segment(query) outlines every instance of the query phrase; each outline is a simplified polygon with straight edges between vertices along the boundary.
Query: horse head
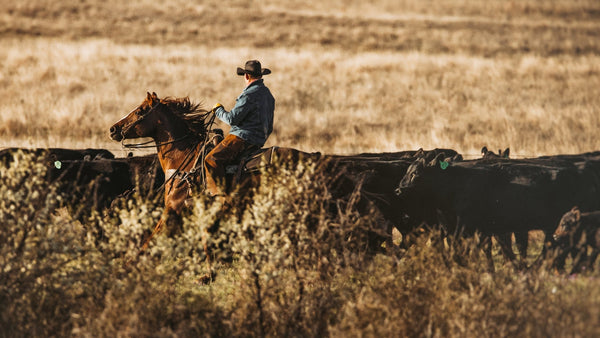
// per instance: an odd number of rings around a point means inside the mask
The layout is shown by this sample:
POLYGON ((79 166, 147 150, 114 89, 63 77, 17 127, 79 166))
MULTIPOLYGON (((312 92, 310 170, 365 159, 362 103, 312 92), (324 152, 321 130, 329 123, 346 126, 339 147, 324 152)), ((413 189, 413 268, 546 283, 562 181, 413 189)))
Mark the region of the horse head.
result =
POLYGON ((148 91, 146 98, 138 107, 134 109, 124 117, 110 127, 110 137, 116 141, 121 141, 124 139, 147 137, 151 137, 155 131, 158 119, 158 115, 154 113, 161 104, 161 101, 154 92, 151 95, 148 91))
POLYGON ((184 139, 196 144, 203 141, 211 131, 214 119, 214 114, 201 108, 199 104, 191 103, 188 97, 178 98, 167 97, 159 99, 156 93, 147 93, 146 99, 137 107, 110 128, 110 136, 113 140, 120 141, 127 139, 146 137, 153 138, 157 145, 172 143, 184 139))

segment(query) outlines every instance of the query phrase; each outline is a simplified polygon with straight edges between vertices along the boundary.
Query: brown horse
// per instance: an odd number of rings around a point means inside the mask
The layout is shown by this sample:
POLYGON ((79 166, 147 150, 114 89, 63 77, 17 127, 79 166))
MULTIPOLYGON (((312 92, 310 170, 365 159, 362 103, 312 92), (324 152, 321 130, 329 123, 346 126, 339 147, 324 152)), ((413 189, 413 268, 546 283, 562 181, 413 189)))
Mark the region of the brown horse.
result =
MULTIPOLYGON (((203 157, 222 140, 222 131, 211 129, 214 119, 214 113, 204 110, 197 104, 192 104, 188 98, 160 98, 154 93, 147 93, 147 97, 139 106, 113 125, 110 129, 110 137, 117 142, 127 139, 146 137, 153 138, 150 142, 127 146, 147 147, 146 144, 154 142, 156 147, 160 163, 165 174, 164 193, 165 208, 161 217, 151 234, 143 241, 142 251, 146 249, 154 236, 165 229, 170 234, 181 225, 182 212, 192 191, 201 191, 203 187, 203 157)), ((230 190, 244 186, 249 187, 248 181, 256 184, 251 168, 253 163, 263 165, 265 159, 269 161, 273 158, 296 162, 304 155, 316 157, 320 155, 304 153, 294 149, 274 147, 266 149, 261 153, 244 161, 235 175, 228 175, 230 190)))
POLYGON ((161 166, 165 174, 164 195, 165 209, 152 234, 145 239, 141 249, 146 249, 152 237, 167 227, 168 232, 172 232, 181 222, 181 212, 184 208, 186 200, 189 196, 189 186, 185 173, 190 173, 197 164, 206 148, 205 144, 211 136, 207 124, 211 123, 210 118, 211 113, 201 109, 199 105, 191 103, 188 98, 169 98, 159 99, 155 93, 147 93, 146 99, 136 108, 110 128, 110 135, 113 140, 120 141, 127 139, 146 137, 152 138, 155 144, 161 166))

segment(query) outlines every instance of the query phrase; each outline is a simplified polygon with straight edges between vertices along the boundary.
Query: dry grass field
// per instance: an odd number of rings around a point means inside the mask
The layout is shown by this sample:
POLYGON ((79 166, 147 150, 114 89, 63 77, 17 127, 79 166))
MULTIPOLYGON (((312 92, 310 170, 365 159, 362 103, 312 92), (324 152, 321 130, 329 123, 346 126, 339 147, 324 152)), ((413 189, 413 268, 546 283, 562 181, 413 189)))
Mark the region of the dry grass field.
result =
POLYGON ((581 152, 600 148, 596 132, 599 125, 600 51, 600 5, 595 1, 426 1, 322 2, 270 1, 247 10, 246 2, 177 1, 162 4, 149 1, 70 1, 19 1, 4 5, 0 17, 1 51, 0 146, 102 146, 118 151, 119 147, 108 140, 106 128, 139 103, 147 91, 155 91, 161 96, 187 96, 208 106, 221 102, 230 108, 244 85, 234 72, 246 59, 257 58, 274 71, 266 80, 277 100, 275 132, 269 143, 328 153, 347 153, 441 147, 452 147, 465 154, 477 154, 484 144, 492 148, 511 147, 512 153, 520 156, 581 152))
MULTIPOLYGON (((0 8, 0 147, 106 148, 121 157, 127 152, 108 137, 108 128, 142 101, 148 90, 161 96, 187 96, 209 108, 218 101, 230 109, 244 86, 234 70, 248 59, 258 59, 274 73, 264 78, 276 98, 275 129, 267 144, 332 154, 347 154, 451 147, 467 157, 478 157, 482 145, 494 149, 510 147, 512 158, 600 150, 600 3, 596 0, 446 0, 216 1, 22 0, 5 3, 0 8)), ((199 200, 182 237, 162 239, 150 258, 141 260, 132 271, 122 267, 124 257, 132 256, 142 230, 155 223, 158 211, 136 200, 107 221, 91 214, 89 224, 71 219, 66 210, 43 196, 54 196, 50 188, 25 185, 20 167, 2 171, 0 254, 0 336, 344 336, 425 336, 429 337, 502 336, 510 337, 599 336, 600 285, 597 273, 584 278, 556 276, 546 270, 518 272, 504 265, 494 275, 483 271, 484 260, 475 253, 467 267, 443 260, 432 234, 402 256, 367 259, 342 239, 349 224, 369 225, 369 221, 351 213, 332 220, 320 220, 319 227, 335 224, 338 231, 330 243, 315 243, 302 224, 324 201, 305 200, 292 194, 297 187, 318 193, 318 182, 297 181, 274 192, 260 192, 243 225, 273 237, 236 242, 233 249, 240 259, 221 267, 219 279, 209 287, 193 284, 202 254, 181 257, 181 253, 199 247, 201 240, 191 225, 210 221, 212 209, 199 200), (113 238, 109 243, 97 244, 86 234, 92 224, 113 238), (294 245, 285 240, 291 230, 304 239, 294 245), (271 208, 273 193, 280 208, 271 208), (251 254, 267 251, 271 256, 251 254)), ((223 222, 224 233, 235 234, 235 222, 231 218, 223 222)))

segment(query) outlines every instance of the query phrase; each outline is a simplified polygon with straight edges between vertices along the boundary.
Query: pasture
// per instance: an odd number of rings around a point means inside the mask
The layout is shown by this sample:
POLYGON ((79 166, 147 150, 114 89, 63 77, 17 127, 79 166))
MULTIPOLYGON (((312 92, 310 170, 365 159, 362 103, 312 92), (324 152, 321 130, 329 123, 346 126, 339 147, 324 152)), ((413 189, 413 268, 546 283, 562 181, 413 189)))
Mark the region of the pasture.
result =
MULTIPOLYGON (((248 1, 168 1, 26 0, 7 3, 0 11, 0 147, 105 148, 120 158, 131 152, 109 138, 108 128, 140 103, 148 90, 163 96, 186 97, 209 108, 217 101, 231 109, 244 84, 234 71, 248 59, 258 59, 274 72, 264 78, 276 99, 275 129, 267 144, 337 155, 442 148, 455 149, 466 158, 479 158, 482 145, 494 149, 510 147, 511 158, 600 151, 600 3, 593 0, 460 1, 456 0, 295 1, 268 0, 248 5, 248 1)), ((519 270, 502 258, 497 245, 493 248, 495 271, 491 272, 475 237, 455 244, 441 239, 437 227, 420 229, 413 245, 374 255, 364 248, 366 232, 380 226, 381 215, 358 213, 352 199, 342 206, 328 199, 327 181, 310 162, 298 170, 268 177, 242 215, 221 214, 209 200, 197 197, 179 235, 158 237, 147 255, 136 256, 143 233, 154 226, 162 210, 161 204, 137 193, 107 211, 84 210, 43 179, 47 168, 27 156, 0 171, 0 336, 419 336, 452 337, 477 336, 525 337, 596 336, 600 335, 600 276, 596 270, 574 275, 555 272, 547 262, 532 265, 543 245, 540 235, 530 237, 529 269, 519 270), (215 245, 217 276, 212 284, 198 285, 195 278, 204 272, 202 245, 215 245), (219 218, 219 231, 209 240, 201 235, 219 218)), ((135 155, 151 154, 151 150, 133 150, 135 155)))

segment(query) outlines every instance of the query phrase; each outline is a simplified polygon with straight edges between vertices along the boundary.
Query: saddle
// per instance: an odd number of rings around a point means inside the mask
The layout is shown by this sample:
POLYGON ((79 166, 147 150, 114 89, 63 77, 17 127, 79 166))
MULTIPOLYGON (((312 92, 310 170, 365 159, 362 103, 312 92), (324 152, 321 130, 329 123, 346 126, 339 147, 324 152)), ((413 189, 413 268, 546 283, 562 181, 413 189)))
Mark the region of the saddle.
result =
POLYGON ((277 151, 278 147, 274 146, 267 148, 255 149, 242 153, 239 158, 238 164, 228 165, 225 169, 226 175, 233 175, 234 181, 239 181, 242 176, 260 172, 262 169, 270 167, 273 163, 274 154, 277 151))
MULTIPOLYGON (((312 153, 304 153, 291 148, 283 148, 274 146, 267 148, 255 148, 247 150, 238 156, 234 163, 225 167, 226 181, 227 189, 229 189, 234 185, 242 181, 244 177, 258 174, 263 170, 272 166, 277 162, 286 161, 294 163, 303 158, 308 158, 317 159, 321 157, 320 152, 312 153)), ((175 177, 187 183, 191 187, 199 185, 203 171, 203 166, 196 166, 197 162, 191 172, 178 172, 174 169, 172 174, 166 173, 166 181, 171 177, 175 177)))

